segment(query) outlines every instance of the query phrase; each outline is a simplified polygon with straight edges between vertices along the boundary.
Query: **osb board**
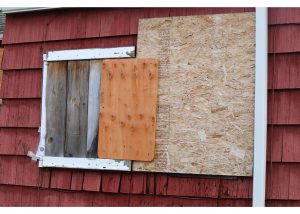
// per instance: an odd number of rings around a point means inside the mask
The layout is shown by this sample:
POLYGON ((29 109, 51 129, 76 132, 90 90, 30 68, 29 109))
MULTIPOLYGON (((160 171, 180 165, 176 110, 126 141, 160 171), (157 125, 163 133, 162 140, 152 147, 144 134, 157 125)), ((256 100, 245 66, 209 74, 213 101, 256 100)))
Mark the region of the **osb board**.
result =
POLYGON ((238 176, 252 176, 253 141, 254 129, 255 45, 255 13, 211 15, 146 19, 140 20, 139 25, 137 49, 137 58, 153 57, 160 59, 160 74, 159 78, 156 147, 155 158, 153 162, 133 162, 133 171, 149 171, 238 176))
POLYGON ((103 71, 101 81, 101 103, 99 123, 98 157, 101 158, 150 161, 153 160, 154 156, 156 121, 157 99, 158 75, 158 60, 154 59, 114 59, 112 60, 104 60, 102 64, 103 71))

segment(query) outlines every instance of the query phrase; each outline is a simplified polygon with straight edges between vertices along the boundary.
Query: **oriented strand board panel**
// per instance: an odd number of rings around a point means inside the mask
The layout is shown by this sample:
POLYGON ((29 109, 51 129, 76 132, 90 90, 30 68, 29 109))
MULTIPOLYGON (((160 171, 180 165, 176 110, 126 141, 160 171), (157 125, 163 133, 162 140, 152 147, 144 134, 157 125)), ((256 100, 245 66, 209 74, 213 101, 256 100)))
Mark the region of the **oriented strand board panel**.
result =
POLYGON ((156 121, 157 101, 158 73, 158 60, 154 59, 115 59, 113 60, 104 60, 102 65, 101 94, 101 104, 99 122, 99 135, 98 154, 99 158, 151 161, 154 157, 156 121))
POLYGON ((146 19, 140 20, 138 33, 137 58, 151 57, 160 59, 160 70, 158 94, 158 108, 156 138, 156 147, 155 158, 153 162, 133 162, 133 171, 149 171, 238 176, 251 176, 253 163, 254 108, 255 68, 255 13, 239 13, 235 14, 226 14, 146 19))

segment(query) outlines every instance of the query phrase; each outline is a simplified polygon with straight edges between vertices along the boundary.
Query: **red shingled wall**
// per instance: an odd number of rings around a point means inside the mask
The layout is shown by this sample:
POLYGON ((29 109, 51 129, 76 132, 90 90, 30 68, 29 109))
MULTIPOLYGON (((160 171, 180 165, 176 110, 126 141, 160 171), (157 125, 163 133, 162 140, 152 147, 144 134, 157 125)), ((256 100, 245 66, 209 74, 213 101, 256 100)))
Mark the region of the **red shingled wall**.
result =
MULTIPOLYGON (((143 8, 129 9, 122 9, 61 9, 8 15, 4 37, 3 81, 0 93, 3 103, 0 107, 0 205, 5 206, 251 206, 252 188, 252 178, 244 177, 206 176, 154 173, 97 171, 62 169, 39 169, 36 162, 25 156, 28 150, 35 151, 38 144, 38 129, 40 122, 41 85, 42 75, 42 53, 51 50, 127 46, 136 45, 138 18, 241 12, 255 11, 253 8, 143 8)), ((299 68, 300 50, 300 14, 300 9, 281 9, 271 8, 269 12, 269 50, 268 139, 267 206, 298 206, 300 202, 300 134, 300 82, 299 68)))

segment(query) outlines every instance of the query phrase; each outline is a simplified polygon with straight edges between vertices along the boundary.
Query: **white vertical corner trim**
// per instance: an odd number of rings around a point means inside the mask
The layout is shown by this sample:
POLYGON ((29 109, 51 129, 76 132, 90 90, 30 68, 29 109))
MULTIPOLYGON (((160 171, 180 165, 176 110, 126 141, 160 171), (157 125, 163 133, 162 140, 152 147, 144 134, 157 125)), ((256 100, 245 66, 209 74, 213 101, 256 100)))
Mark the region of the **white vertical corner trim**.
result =
POLYGON ((264 207, 265 205, 266 172, 266 152, 267 142, 266 144, 267 136, 267 90, 268 54, 268 17, 267 8, 256 8, 256 60, 255 83, 255 112, 254 145, 254 158, 253 181, 253 201, 252 203, 253 207, 264 207))
POLYGON ((45 156, 45 147, 46 129, 46 91, 47 75, 47 71, 48 63, 46 60, 46 54, 44 54, 43 57, 43 74, 42 79, 43 77, 42 84, 42 98, 41 115, 41 119, 40 136, 40 140, 38 148, 36 154, 36 156, 41 157, 45 156))

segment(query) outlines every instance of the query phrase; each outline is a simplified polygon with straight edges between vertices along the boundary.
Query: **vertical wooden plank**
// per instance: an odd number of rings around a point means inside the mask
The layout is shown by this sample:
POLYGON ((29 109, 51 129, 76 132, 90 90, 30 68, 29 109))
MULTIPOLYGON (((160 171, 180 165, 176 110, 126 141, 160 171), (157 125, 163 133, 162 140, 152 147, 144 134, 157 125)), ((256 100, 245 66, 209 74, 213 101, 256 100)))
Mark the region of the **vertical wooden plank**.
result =
POLYGON ((151 161, 154 157, 156 118, 157 96, 158 76, 158 60, 152 59, 121 59, 116 60, 104 60, 103 64, 101 88, 101 109, 99 127, 99 134, 98 157, 103 158, 151 161))
POLYGON ((66 130, 65 153, 65 157, 86 157, 87 128, 88 99, 89 81, 89 61, 83 60, 85 61, 69 61, 68 64, 67 92, 67 115, 66 130))
POLYGON ((67 79, 67 62, 49 62, 48 67, 47 74, 46 97, 46 107, 47 105, 46 114, 46 141, 45 156, 57 156, 62 157, 64 154, 65 130, 66 106, 66 99, 67 93, 66 89, 67 79))
POLYGON ((87 157, 91 157, 96 158, 97 156, 98 133, 99 108, 100 103, 99 102, 100 91, 101 69, 101 60, 91 60, 90 63, 89 89, 88 106, 88 121, 87 128, 88 126, 87 133, 87 157))

